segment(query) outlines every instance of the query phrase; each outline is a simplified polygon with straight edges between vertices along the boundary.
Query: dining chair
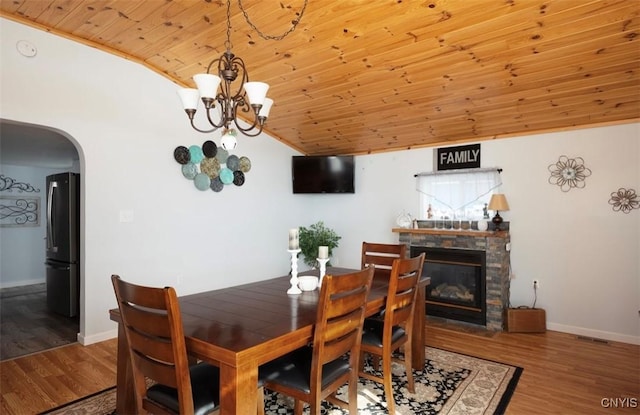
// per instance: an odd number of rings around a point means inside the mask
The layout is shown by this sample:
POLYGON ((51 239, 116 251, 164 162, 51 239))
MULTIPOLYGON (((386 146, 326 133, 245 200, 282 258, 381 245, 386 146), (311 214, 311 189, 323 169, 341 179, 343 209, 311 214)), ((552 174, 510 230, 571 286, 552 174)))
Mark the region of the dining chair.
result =
POLYGON ((175 290, 171 287, 158 288, 137 285, 124 281, 117 275, 111 276, 128 346, 135 392, 136 405, 138 413, 169 414, 210 414, 216 412, 219 404, 219 368, 205 363, 190 365, 187 353, 180 310, 175 290), (152 385, 148 387, 147 378, 152 385))
POLYGON ((415 389, 412 368, 412 331, 414 312, 418 289, 418 283, 421 277, 425 256, 425 252, 416 257, 407 259, 394 259, 392 266, 389 285, 384 314, 380 317, 368 318, 364 321, 362 340, 360 351, 362 355, 359 364, 359 376, 383 384, 389 414, 395 414, 395 405, 392 387, 392 375, 391 366, 392 360, 398 360, 393 357, 393 352, 404 346, 404 363, 408 384, 408 389, 411 393, 415 393, 415 389), (373 372, 364 371, 364 364, 365 352, 379 359, 373 359, 374 364, 373 369, 378 370, 378 364, 380 357, 382 360, 382 378, 373 372))
POLYGON ((406 258, 406 244, 386 244, 380 243, 362 242, 361 261, 361 269, 363 269, 369 265, 373 265, 375 268, 374 276, 383 275, 388 278, 390 274, 392 266, 394 260, 399 258, 402 259, 406 258))
POLYGON ((303 347, 260 367, 259 377, 264 380, 264 387, 269 390, 279 392, 294 398, 294 415, 301 415, 305 401, 310 404, 310 415, 320 415, 321 400, 326 400, 344 409, 348 409, 350 414, 357 414, 357 394, 360 347, 367 297, 371 288, 374 270, 372 266, 366 269, 343 275, 325 275, 320 290, 313 339, 311 345, 303 347), (348 403, 337 397, 336 392, 344 383, 348 383, 348 403))

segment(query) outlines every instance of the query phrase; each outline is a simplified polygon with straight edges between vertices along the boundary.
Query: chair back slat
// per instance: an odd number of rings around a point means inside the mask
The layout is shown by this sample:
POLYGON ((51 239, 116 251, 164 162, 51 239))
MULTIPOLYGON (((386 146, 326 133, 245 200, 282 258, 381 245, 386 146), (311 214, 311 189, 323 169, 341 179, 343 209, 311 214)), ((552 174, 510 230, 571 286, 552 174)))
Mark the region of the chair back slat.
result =
POLYGON ((369 265, 373 265, 375 268, 374 276, 383 276, 389 279, 394 259, 404 259, 406 256, 406 244, 386 244, 380 243, 362 242, 361 261, 361 268, 363 269, 369 265))
POLYGON ((130 348, 136 352, 138 356, 146 356, 164 366, 170 366, 171 372, 175 371, 175 360, 173 346, 169 339, 151 338, 143 333, 141 333, 134 329, 130 328, 129 338, 130 348))
POLYGON ((165 310, 159 312, 141 308, 133 303, 123 303, 123 307, 126 307, 127 315, 129 326, 134 327, 143 332, 148 336, 153 336, 155 337, 166 338, 170 343, 171 339, 171 332, 167 314, 165 310))
POLYGON ((336 339, 330 342, 326 342, 323 347, 323 352, 319 360, 323 364, 333 361, 342 356, 345 355, 345 350, 351 350, 356 342, 355 336, 357 332, 355 330, 353 333, 336 339))

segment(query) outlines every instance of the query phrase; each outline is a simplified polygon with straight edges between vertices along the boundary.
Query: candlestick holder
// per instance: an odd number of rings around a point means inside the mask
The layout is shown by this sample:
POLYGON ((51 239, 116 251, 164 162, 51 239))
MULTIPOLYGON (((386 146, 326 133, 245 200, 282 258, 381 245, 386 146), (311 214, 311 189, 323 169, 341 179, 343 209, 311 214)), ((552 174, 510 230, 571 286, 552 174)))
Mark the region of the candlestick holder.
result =
POLYGON ((298 260, 297 255, 302 251, 299 249, 289 249, 288 251, 291 257, 291 277, 290 281, 291 287, 287 290, 287 294, 300 294, 302 292, 298 286, 298 276, 297 278, 298 270, 298 260))
POLYGON ((322 283, 322 280, 326 273, 326 265, 329 260, 329 258, 316 258, 320 265, 320 272, 318 282, 318 287, 320 287, 322 283))

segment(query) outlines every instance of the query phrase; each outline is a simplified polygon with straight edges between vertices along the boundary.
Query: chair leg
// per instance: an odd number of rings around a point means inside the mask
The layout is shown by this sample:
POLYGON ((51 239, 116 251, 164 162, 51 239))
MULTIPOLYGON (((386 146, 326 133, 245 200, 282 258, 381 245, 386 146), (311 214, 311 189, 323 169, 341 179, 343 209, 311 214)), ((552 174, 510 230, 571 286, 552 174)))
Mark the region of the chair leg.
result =
POLYGON ((411 393, 415 393, 415 387, 413 374, 412 369, 412 361, 411 342, 409 341, 404 348, 404 359, 406 375, 408 382, 407 388, 411 393))
POLYGON ((310 409, 309 414, 312 415, 320 415, 321 411, 321 400, 319 399, 312 399, 310 403, 310 409))
POLYGON ((358 412, 357 400, 358 394, 358 376, 355 372, 349 381, 348 388, 348 402, 349 414, 357 414, 358 412))
POLYGON ((389 414, 395 414, 395 405, 392 387, 391 357, 391 352, 383 352, 382 360, 383 366, 383 380, 385 393, 385 397, 387 404, 387 409, 389 414))
POLYGON ((258 387, 257 398, 257 415, 265 415, 264 400, 264 387, 260 387, 259 389, 258 387))
POLYGON ((295 399, 294 408, 294 415, 302 415, 304 404, 304 402, 298 399, 295 399))
POLYGON ((358 368, 359 372, 364 372, 365 360, 366 355, 365 352, 361 352, 360 355, 359 359, 358 368))
POLYGON ((380 357, 376 355, 372 355, 372 366, 374 369, 375 370, 379 370, 380 368, 380 357))

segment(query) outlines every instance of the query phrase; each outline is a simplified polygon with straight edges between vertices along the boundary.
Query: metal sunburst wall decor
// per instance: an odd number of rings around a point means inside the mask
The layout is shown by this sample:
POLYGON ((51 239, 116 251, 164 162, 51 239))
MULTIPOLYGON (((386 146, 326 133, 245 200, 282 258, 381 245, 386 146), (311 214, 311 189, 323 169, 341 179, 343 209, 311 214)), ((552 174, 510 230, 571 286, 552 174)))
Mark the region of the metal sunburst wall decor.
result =
POLYGON ((564 155, 559 157, 557 162, 548 166, 548 170, 552 173, 548 180, 550 184, 554 184, 560 187, 563 192, 567 192, 574 188, 584 188, 586 184, 585 179, 591 175, 591 170, 584 166, 584 161, 581 157, 571 158, 564 155))
POLYGON ((635 190, 631 189, 620 188, 616 191, 611 193, 611 196, 609 200, 609 204, 612 205, 612 209, 617 212, 621 211, 626 214, 630 213, 634 209, 640 209, 640 200, 635 190))

